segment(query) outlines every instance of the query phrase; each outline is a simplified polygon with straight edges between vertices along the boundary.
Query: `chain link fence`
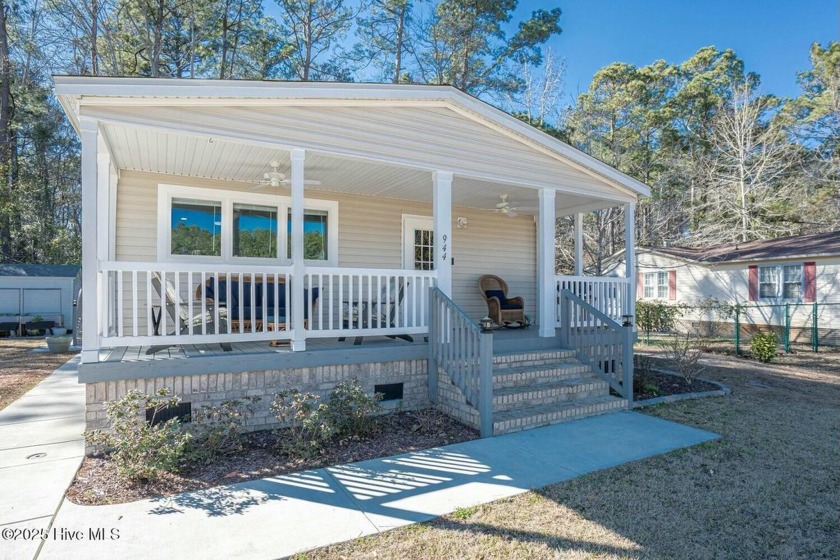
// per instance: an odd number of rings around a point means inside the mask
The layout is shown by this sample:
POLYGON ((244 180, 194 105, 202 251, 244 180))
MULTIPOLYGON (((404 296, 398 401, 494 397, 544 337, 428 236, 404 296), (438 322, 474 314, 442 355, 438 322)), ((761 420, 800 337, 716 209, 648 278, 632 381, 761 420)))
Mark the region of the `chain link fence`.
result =
POLYGON ((640 343, 654 344, 674 335, 696 336, 701 344, 723 350, 731 350, 738 354, 748 347, 753 335, 759 332, 771 332, 775 333, 784 352, 789 353, 793 350, 818 352, 824 348, 840 349, 840 303, 816 303, 741 304, 733 305, 713 300, 696 305, 671 305, 661 302, 637 302, 637 325, 640 343))

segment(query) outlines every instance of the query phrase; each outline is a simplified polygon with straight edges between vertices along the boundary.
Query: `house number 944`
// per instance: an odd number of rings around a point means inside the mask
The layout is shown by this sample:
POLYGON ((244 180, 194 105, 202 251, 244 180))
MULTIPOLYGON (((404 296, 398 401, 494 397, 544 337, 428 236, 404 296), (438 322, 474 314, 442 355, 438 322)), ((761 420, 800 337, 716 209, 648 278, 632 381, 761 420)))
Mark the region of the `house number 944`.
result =
POLYGON ((442 235, 442 240, 443 242, 441 248, 441 260, 446 260, 447 258, 447 242, 448 238, 446 234, 442 235))

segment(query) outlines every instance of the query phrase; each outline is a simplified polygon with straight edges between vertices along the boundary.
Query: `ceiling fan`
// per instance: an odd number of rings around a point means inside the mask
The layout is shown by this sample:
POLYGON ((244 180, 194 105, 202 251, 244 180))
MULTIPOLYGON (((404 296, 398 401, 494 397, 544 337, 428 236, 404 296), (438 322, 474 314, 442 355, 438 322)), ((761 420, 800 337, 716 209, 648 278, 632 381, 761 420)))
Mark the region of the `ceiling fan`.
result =
MULTIPOLYGON (((259 183, 249 190, 256 190, 268 187, 279 187, 290 183, 290 179, 288 179, 284 173, 278 172, 281 164, 276 160, 270 161, 271 170, 263 174, 263 179, 258 182, 259 183)), ((321 181, 311 180, 305 180, 304 185, 320 185, 321 181)))
POLYGON ((517 216, 518 212, 514 202, 510 202, 507 200, 508 194, 500 194, 501 202, 496 204, 496 212, 507 216, 511 218, 517 216))

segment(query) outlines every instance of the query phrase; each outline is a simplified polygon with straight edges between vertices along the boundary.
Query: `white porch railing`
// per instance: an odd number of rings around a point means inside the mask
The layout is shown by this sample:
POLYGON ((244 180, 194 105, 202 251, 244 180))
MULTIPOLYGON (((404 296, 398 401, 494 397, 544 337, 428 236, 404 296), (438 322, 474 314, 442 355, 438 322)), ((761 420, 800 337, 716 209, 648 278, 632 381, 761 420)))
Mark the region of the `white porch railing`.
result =
MULTIPOLYGON (((560 300, 559 295, 563 290, 567 290, 582 300, 618 323, 623 324, 623 315, 627 314, 630 284, 628 278, 618 277, 571 276, 557 275, 556 279, 557 303, 557 327, 563 328, 564 326, 560 311, 560 300)), ((577 314, 571 314, 571 326, 588 326, 591 320, 587 315, 585 322, 583 317, 577 314)))
POLYGON ((97 329, 102 347, 137 345, 154 345, 216 343, 256 340, 290 339, 292 335, 288 313, 290 297, 291 267, 214 264, 104 262, 100 270, 100 324, 97 329))
POLYGON ((307 309, 307 316, 310 320, 307 332, 307 337, 334 337, 374 335, 408 335, 428 332, 428 300, 429 288, 436 286, 437 272, 431 271, 388 269, 307 267, 304 286, 311 293, 319 293, 318 306, 307 309))
MULTIPOLYGON (((100 268, 99 326, 100 347, 221 343, 269 340, 289 340, 294 338, 290 314, 293 282, 292 267, 213 264, 106 262, 100 268)), ((407 335, 428 332, 428 290, 436 285, 436 272, 414 270, 306 267, 304 278, 304 326, 306 338, 377 335, 407 335)))

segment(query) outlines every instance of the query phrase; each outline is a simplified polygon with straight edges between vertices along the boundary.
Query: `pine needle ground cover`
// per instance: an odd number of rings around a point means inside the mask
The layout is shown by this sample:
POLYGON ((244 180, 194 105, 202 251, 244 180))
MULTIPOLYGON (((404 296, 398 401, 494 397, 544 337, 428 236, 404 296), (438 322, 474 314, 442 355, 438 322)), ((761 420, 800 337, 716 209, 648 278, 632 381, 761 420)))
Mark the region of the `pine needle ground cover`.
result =
POLYGON ((73 354, 52 354, 46 351, 43 338, 0 338, 0 411, 9 405, 70 359, 73 354), (45 351, 33 351, 43 347, 45 351))

